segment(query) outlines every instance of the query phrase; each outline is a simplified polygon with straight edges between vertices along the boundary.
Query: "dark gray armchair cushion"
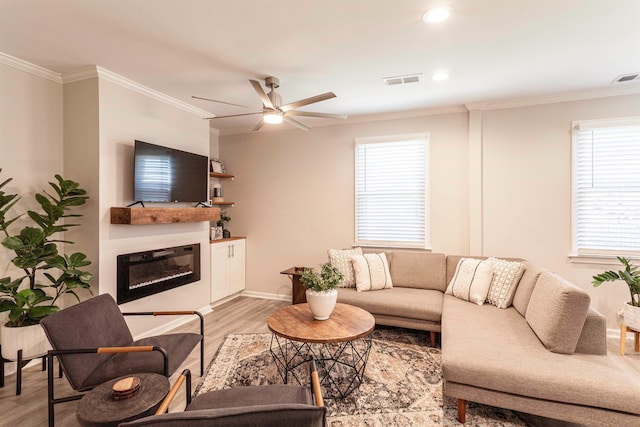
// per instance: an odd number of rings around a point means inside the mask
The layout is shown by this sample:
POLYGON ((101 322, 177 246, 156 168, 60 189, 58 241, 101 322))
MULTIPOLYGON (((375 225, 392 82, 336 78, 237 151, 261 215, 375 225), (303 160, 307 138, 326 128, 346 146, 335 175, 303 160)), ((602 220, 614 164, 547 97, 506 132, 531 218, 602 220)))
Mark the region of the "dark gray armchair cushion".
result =
MULTIPOLYGON (((169 375, 175 372, 201 339, 201 335, 192 333, 170 334, 146 338, 134 341, 122 314, 112 296, 108 294, 102 294, 60 311, 43 319, 41 324, 54 350, 88 349, 101 347, 158 346, 167 351, 169 363, 169 375)), ((63 370, 73 388, 78 391, 86 391, 110 379, 135 373, 155 373, 164 374, 164 364, 162 355, 158 352, 144 352, 142 353, 87 354, 61 355, 60 359, 63 370)))
POLYGON ((166 426, 223 426, 227 427, 266 426, 321 427, 325 425, 325 409, 314 406, 312 395, 309 387, 288 385, 269 385, 267 386, 239 387, 208 392, 197 396, 184 412, 148 417, 120 425, 124 426, 149 426, 153 425, 166 426))

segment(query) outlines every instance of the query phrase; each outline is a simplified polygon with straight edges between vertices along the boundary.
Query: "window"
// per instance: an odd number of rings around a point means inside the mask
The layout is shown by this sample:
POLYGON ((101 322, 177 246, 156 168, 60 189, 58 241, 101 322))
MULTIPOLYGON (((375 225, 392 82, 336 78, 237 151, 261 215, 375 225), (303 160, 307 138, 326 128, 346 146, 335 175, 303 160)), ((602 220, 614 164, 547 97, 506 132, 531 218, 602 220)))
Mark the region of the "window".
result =
POLYGON ((427 225, 428 221, 428 133, 370 138, 356 138, 355 153, 355 245, 418 248, 427 248, 429 244, 427 225))
POLYGON ((634 118, 594 121, 573 122, 573 193, 572 202, 573 252, 577 255, 631 255, 640 254, 640 117, 634 118))

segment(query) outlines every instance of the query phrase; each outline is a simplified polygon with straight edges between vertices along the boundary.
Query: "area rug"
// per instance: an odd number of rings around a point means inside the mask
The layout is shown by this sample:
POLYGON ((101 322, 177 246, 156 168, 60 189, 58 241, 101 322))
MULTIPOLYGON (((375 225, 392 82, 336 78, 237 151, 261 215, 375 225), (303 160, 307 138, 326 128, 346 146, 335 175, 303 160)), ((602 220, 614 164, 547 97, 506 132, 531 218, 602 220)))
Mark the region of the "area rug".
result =
MULTIPOLYGON (((327 425, 331 427, 350 427, 365 426, 370 427, 409 426, 455 426, 460 424, 457 420, 457 405, 454 399, 445 398, 443 403, 442 386, 441 359, 440 349, 427 346, 426 334, 402 329, 386 328, 374 330, 372 345, 363 381, 359 388, 344 399, 325 400, 327 411, 327 425)), ((212 360, 205 374, 196 388, 194 395, 217 389, 256 385, 281 384, 282 380, 269 350, 271 334, 237 334, 227 336, 212 360)), ((494 427, 513 426, 527 426, 526 422, 512 411, 473 403, 468 403, 466 426, 490 426, 494 427)))

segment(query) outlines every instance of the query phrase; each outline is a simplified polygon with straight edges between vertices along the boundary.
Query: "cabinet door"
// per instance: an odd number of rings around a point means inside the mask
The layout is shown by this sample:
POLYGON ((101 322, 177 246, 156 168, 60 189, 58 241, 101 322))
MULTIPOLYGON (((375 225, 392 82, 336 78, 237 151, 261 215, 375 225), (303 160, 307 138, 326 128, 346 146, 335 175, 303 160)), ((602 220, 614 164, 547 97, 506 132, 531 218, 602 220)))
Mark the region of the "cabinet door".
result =
POLYGON ((229 295, 227 278, 228 274, 227 272, 229 261, 229 243, 218 243, 211 245, 211 302, 221 299, 229 295))
POLYGON ((245 249, 246 245, 244 240, 236 240, 231 242, 230 253, 231 255, 229 259, 227 274, 229 295, 238 292, 239 292, 245 289, 245 249))

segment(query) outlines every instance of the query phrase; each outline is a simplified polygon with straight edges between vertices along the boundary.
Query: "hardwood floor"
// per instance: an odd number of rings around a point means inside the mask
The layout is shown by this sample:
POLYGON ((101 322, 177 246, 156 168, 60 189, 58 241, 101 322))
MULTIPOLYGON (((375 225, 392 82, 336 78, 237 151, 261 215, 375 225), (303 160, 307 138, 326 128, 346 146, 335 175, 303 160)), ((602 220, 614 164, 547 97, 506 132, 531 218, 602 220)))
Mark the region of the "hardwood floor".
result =
MULTIPOLYGON (((266 322, 269 315, 278 308, 288 305, 288 302, 243 297, 240 297, 214 308, 213 312, 205 316, 205 366, 211 359, 226 335, 233 333, 268 333, 266 322)), ((46 373, 41 371, 39 365, 23 369, 22 396, 15 396, 15 374, 5 377, 5 387, 0 389, 0 427, 19 426, 39 427, 47 425, 47 388, 46 373)), ((640 353, 633 352, 633 336, 628 333, 626 356, 619 356, 619 341, 617 337, 608 338, 609 353, 624 367, 640 373, 640 353)), ((78 426, 75 416, 76 402, 56 404, 56 427, 78 426)), ((199 383, 199 353, 196 349, 180 369, 189 368, 193 375, 192 383, 194 388, 199 383)), ((56 379, 56 396, 58 397, 75 393, 64 378, 56 379)), ((535 426, 560 426, 565 427, 573 424, 557 422, 537 417, 526 418, 535 426)), ((197 332, 198 328, 197 322, 193 321, 175 330, 175 332, 197 332)), ((184 393, 179 393, 170 411, 181 411, 184 406, 184 393)), ((177 373, 170 380, 173 385, 177 373)))

